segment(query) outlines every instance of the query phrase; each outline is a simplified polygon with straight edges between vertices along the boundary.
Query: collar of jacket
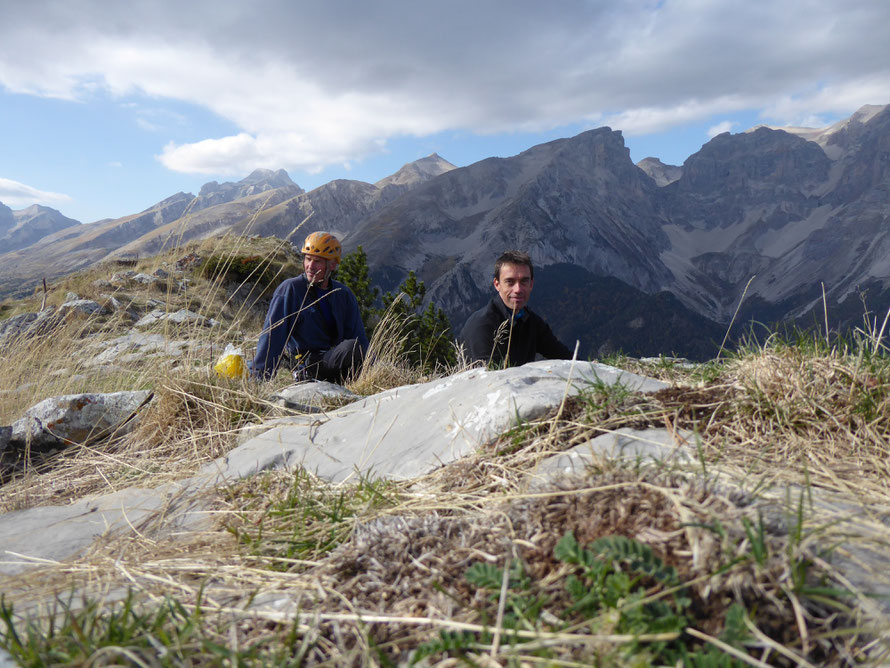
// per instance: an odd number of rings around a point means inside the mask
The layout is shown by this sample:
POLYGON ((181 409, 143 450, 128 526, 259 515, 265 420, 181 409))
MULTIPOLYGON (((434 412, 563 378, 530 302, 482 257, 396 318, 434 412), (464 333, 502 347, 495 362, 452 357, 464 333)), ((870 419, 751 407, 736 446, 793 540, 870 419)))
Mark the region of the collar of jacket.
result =
MULTIPOLYGON (((500 297, 498 296, 492 298, 492 302, 495 306, 495 307, 502 316, 504 320, 510 320, 513 314, 512 309, 509 309, 500 297)), ((527 305, 516 314, 522 314, 514 321, 517 323, 525 322, 528 318, 531 312, 527 305)))

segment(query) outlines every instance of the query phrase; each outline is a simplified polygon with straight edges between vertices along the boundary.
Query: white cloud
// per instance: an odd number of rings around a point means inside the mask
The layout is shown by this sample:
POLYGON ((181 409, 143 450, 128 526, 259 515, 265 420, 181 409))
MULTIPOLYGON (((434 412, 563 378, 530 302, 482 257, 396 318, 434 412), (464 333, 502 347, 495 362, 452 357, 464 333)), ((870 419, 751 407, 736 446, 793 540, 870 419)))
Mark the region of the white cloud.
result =
MULTIPOLYGON (((765 123, 793 125, 802 119, 846 115, 865 103, 890 103, 890 42, 884 35, 890 20, 890 2, 848 0, 840 12, 836 0, 806 0, 804 6, 764 1, 684 0, 613 3, 597 0, 570 0, 554 5, 526 0, 456 1, 445 3, 285 0, 124 3, 92 1, 61 3, 40 0, 5 9, 0 31, 0 85, 14 92, 82 100, 99 90, 123 98, 136 91, 155 97, 160 107, 168 99, 204 106, 239 129, 233 135, 166 145, 158 159, 169 168, 184 172, 237 174, 258 166, 313 169, 360 160, 394 137, 426 135, 448 130, 478 133, 541 130, 584 121, 605 124, 631 135, 665 131, 678 125, 745 110, 760 110, 765 123)), ((164 131, 164 124, 137 109, 133 112, 146 129, 164 131)))
POLYGON ((663 131, 673 126, 696 121, 718 114, 734 112, 747 108, 751 101, 734 96, 723 96, 703 101, 693 100, 667 107, 655 107, 633 108, 603 118, 604 124, 616 129, 621 129, 627 136, 640 135, 663 131))
POLYGON ((724 121, 708 128, 707 132, 707 136, 709 139, 726 132, 729 132, 738 124, 733 121, 724 121))
POLYGON ((41 204, 49 206, 55 206, 72 201, 68 195, 41 190, 6 178, 0 178, 0 202, 15 210, 27 207, 33 204, 41 204))

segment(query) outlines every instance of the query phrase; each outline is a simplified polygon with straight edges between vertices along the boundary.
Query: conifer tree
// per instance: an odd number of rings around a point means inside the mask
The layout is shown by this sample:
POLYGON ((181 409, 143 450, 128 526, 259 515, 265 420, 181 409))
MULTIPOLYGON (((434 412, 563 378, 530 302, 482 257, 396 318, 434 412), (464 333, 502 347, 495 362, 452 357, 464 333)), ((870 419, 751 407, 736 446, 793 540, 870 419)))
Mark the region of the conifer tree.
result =
POLYGON ((337 279, 347 285, 356 296, 359 306, 360 314, 369 338, 379 318, 380 311, 377 305, 377 301, 380 295, 380 289, 375 286, 371 287, 367 259, 367 255, 359 245, 355 251, 344 256, 337 269, 337 279))
POLYGON ((360 245, 357 250, 343 257, 337 271, 337 278, 349 287, 357 298, 362 319, 369 338, 384 312, 390 310, 390 317, 395 318, 404 340, 402 352, 412 365, 419 366, 428 371, 456 363, 456 355, 452 341, 453 337, 449 321, 444 311, 431 303, 422 311, 422 306, 426 292, 424 284, 412 270, 394 293, 386 292, 380 301, 380 289, 376 286, 371 286, 366 254, 360 245))
POLYGON ((426 371, 433 371, 438 367, 453 365, 457 360, 452 342, 453 338, 449 321, 443 310, 430 303, 424 311, 420 311, 425 295, 425 284, 411 271, 396 293, 387 293, 383 298, 384 310, 391 309, 391 313, 402 320, 402 330, 405 335, 404 353, 412 364, 421 367, 426 371))

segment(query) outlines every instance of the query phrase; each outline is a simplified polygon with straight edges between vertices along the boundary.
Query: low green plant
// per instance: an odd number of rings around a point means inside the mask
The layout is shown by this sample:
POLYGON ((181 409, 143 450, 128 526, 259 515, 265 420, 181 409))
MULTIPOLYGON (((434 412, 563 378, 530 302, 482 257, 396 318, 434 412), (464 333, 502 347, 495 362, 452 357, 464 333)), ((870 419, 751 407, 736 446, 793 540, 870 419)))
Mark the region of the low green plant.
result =
MULTIPOLYGON (((479 633, 444 631, 417 648, 411 663, 442 655, 471 662, 470 653, 490 649, 493 636, 491 629, 497 620, 507 643, 527 655, 547 658, 547 649, 522 649, 522 644, 533 640, 533 634, 517 635, 516 630, 558 632, 587 625, 592 632, 628 635, 638 638, 625 645, 625 659, 637 664, 643 661, 658 665, 682 665, 709 668, 743 666, 741 662, 712 645, 704 647, 683 631, 692 623, 692 601, 674 568, 664 563, 648 545, 621 535, 604 536, 583 547, 571 532, 566 532, 555 546, 554 557, 568 568, 559 571, 569 600, 544 596, 517 558, 507 563, 508 572, 488 562, 478 562, 468 568, 464 576, 468 583, 485 592, 487 606, 479 611, 487 630, 479 633), (499 606, 502 613, 496 621, 493 617, 494 606, 499 606), (543 611, 548 620, 561 620, 544 625, 543 611)), ((738 650, 747 638, 744 622, 745 609, 735 603, 727 613, 720 641, 738 650)))
POLYGON ((575 398, 584 408, 586 422, 592 423, 616 412, 620 412, 634 392, 629 386, 619 380, 613 383, 606 382, 597 376, 594 380, 588 381, 580 390, 575 398))
MULTIPOLYGON (((541 627, 539 616, 545 605, 549 602, 547 597, 534 592, 532 579, 525 573, 521 560, 516 559, 509 561, 505 594, 504 613, 501 623, 503 628, 533 630, 541 627)), ((499 603, 500 593, 502 588, 504 575, 503 570, 488 562, 476 562, 465 573, 466 580, 478 588, 490 591, 489 599, 493 603, 499 603)), ((488 625, 496 621, 487 617, 486 611, 483 611, 483 622, 488 625)))
POLYGON ((300 658, 307 648, 307 642, 301 642, 296 623, 283 633, 250 642, 230 643, 231 636, 238 633, 233 618, 209 613, 202 608, 200 597, 195 605, 187 607, 168 595, 156 604, 140 603, 131 589, 122 601, 109 603, 95 599, 85 598, 75 602, 73 595, 67 600, 56 599, 46 618, 16 618, 13 606, 0 597, 0 646, 22 667, 121 665, 149 667, 272 665, 300 665, 300 658))
MULTIPOLYGON (((396 500, 389 481, 361 478, 353 484, 334 487, 322 482, 302 469, 295 471, 293 483, 283 496, 274 499, 260 511, 259 519, 251 519, 242 514, 236 514, 237 521, 229 521, 225 528, 255 555, 267 557, 273 570, 290 570, 295 560, 310 560, 319 558, 349 538, 356 517, 365 517, 377 510, 393 505, 396 500)), ((266 501, 266 496, 257 496, 259 500, 266 501)))

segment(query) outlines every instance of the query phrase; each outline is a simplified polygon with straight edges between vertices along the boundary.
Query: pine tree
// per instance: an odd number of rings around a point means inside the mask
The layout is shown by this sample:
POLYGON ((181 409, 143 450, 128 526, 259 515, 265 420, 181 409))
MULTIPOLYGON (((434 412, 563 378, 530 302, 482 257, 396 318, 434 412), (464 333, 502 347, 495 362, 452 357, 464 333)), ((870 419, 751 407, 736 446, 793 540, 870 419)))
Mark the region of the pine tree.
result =
POLYGON ((337 271, 337 278, 351 289, 358 301, 361 316, 369 337, 387 309, 398 324, 397 328, 405 339, 401 352, 412 365, 419 366, 429 373, 439 367, 453 365, 456 361, 452 332, 447 316, 443 310, 430 303, 425 310, 421 310, 425 295, 425 285, 412 270, 394 293, 388 292, 382 296, 382 309, 379 305, 380 288, 371 286, 366 254, 360 245, 357 250, 343 257, 337 271))
POLYGON ((377 305, 377 301, 380 295, 380 290, 377 286, 372 287, 370 283, 369 271, 366 254, 360 245, 355 251, 343 257, 337 269, 337 279, 346 284, 355 295, 358 301, 361 318, 365 326, 366 332, 369 337, 373 334, 373 329, 379 319, 380 311, 377 305))
POLYGON ((430 302, 425 311, 419 312, 425 296, 425 286, 412 270, 398 289, 396 294, 388 293, 383 296, 384 310, 389 309, 391 316, 401 320, 401 329, 405 339, 403 352, 411 364, 422 367, 424 371, 433 371, 438 367, 453 365, 456 361, 450 324, 444 311, 430 302))

